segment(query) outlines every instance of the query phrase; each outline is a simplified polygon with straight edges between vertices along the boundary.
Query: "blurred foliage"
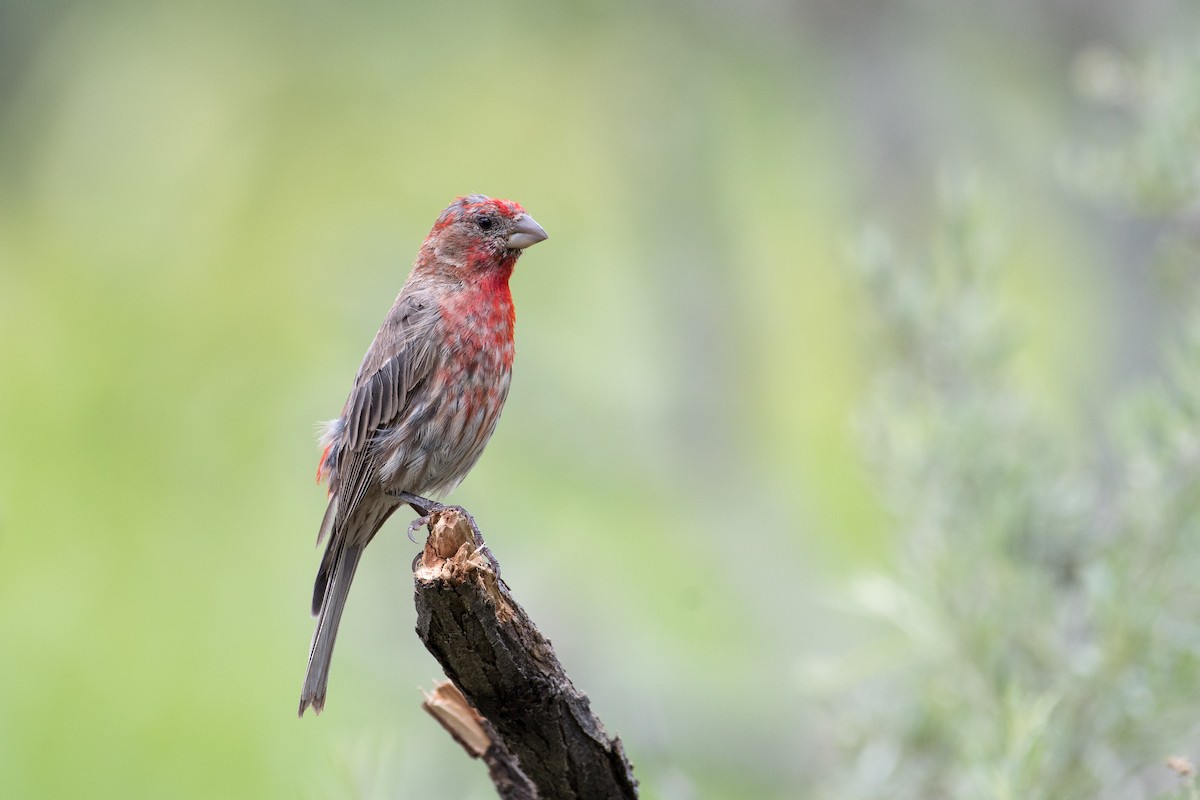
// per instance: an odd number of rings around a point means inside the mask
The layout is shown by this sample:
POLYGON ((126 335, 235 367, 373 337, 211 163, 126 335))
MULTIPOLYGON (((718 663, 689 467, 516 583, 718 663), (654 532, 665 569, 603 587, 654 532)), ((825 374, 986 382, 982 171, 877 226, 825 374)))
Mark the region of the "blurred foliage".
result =
MULTIPOLYGON (((1073 442, 1049 425, 1014 379, 1013 356, 1018 339, 998 300, 996 280, 1004 249, 977 182, 960 178, 945 187, 941 226, 927 252, 904 259, 881 234, 865 237, 858 258, 876 317, 880 363, 862 431, 888 506, 900 526, 895 569, 863 578, 851 593, 851 606, 886 628, 876 677, 825 698, 849 768, 820 789, 817 796, 866 797, 1138 798, 1194 795, 1191 774, 1176 788, 1164 762, 1176 752, 1194 756, 1200 743, 1200 708, 1191 697, 1200 675, 1200 470, 1200 276, 1193 258, 1189 276, 1173 283, 1181 322, 1172 328, 1161 377, 1106 405, 1103 441, 1073 442)), ((1192 164, 1200 135, 1200 117, 1188 109, 1200 92, 1200 56, 1177 54, 1144 67, 1120 65, 1136 102, 1127 107, 1128 142, 1101 145, 1072 161, 1077 185, 1095 188, 1097 202, 1124 201, 1161 219, 1161 253, 1195 250, 1197 229, 1188 222, 1200 198, 1197 187, 1165 164, 1192 164), (1148 142, 1181 149, 1156 153, 1148 142)))
POLYGON ((437 668, 413 637, 408 544, 400 520, 373 544, 349 602, 323 716, 293 718, 312 623, 307 614, 323 494, 314 486, 313 422, 333 415, 428 226, 453 195, 478 191, 519 199, 551 233, 517 270, 518 358, 508 409, 489 450, 453 499, 474 511, 517 594, 609 727, 623 737, 648 799, 921 796, 1148 796, 1176 788, 1163 757, 1195 754, 1190 573, 1194 344, 1184 335, 1193 306, 1196 62, 1168 54, 1195 31, 1195 10, 1182 5, 908 2, 462 3, 0 0, 0 608, 0 793, 7 797, 491 797, 485 774, 416 709, 437 668), (871 217, 890 232, 863 237, 854 273, 845 246, 871 217), (1159 295, 1143 268, 1162 261, 1159 295), (1171 380, 1148 381, 1169 360, 1171 380))

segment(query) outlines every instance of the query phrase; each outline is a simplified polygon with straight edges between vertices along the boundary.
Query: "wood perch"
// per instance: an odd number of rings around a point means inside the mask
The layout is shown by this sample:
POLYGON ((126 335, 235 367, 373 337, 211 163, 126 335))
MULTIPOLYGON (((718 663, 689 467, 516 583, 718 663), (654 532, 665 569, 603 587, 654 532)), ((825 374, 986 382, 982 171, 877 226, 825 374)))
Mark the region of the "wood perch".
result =
POLYGON ((484 758, 499 795, 506 800, 617 800, 637 797, 637 783, 619 738, 609 738, 600 720, 591 712, 588 698, 573 686, 546 639, 512 597, 470 514, 458 507, 442 507, 429 514, 429 535, 422 553, 413 564, 418 634, 462 695, 443 685, 426 698, 425 707, 472 756, 484 758))

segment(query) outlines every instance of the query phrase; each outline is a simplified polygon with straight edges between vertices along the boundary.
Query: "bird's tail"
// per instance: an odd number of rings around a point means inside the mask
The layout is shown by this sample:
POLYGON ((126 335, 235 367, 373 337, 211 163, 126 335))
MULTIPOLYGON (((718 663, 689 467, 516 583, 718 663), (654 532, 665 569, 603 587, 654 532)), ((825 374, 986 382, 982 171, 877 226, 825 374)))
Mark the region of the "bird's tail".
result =
POLYGON ((319 714, 324 705, 330 662, 340 620, 354 575, 363 549, 362 545, 345 544, 335 551, 332 540, 326 558, 328 570, 324 564, 317 580, 317 589, 322 594, 319 607, 313 610, 318 619, 317 626, 312 643, 299 706, 299 715, 302 717, 309 704, 319 714))

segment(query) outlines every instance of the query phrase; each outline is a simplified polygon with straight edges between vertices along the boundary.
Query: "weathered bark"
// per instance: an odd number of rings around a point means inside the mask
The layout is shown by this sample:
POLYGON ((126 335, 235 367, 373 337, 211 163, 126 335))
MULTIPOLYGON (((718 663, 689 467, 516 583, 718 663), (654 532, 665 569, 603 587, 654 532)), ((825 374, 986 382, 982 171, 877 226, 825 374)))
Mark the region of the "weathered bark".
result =
POLYGON ((471 715, 451 701, 438 711, 427 707, 470 754, 484 757, 500 796, 508 800, 618 800, 637 797, 637 784, 619 738, 609 738, 598 718, 590 710, 588 698, 573 686, 547 641, 512 597, 469 514, 459 507, 445 507, 430 514, 430 535, 414 566, 418 635, 482 719, 476 720, 492 744, 465 742, 476 734, 470 725, 471 715))
POLYGON ((502 800, 537 800, 538 796, 535 788, 521 770, 517 758, 503 746, 491 725, 473 708, 454 684, 443 680, 427 695, 423 706, 464 749, 472 758, 482 758, 488 767, 490 776, 502 800))

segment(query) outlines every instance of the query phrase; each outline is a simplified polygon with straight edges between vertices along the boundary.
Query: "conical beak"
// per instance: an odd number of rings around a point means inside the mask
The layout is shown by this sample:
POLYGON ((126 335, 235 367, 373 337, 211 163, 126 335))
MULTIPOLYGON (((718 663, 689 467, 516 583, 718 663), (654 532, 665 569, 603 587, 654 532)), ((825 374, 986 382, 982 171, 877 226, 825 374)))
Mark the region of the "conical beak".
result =
POLYGON ((523 249, 528 247, 548 238, 548 236, 542 227, 531 217, 527 214, 521 214, 515 219, 513 228, 506 241, 507 247, 511 249, 523 249))

